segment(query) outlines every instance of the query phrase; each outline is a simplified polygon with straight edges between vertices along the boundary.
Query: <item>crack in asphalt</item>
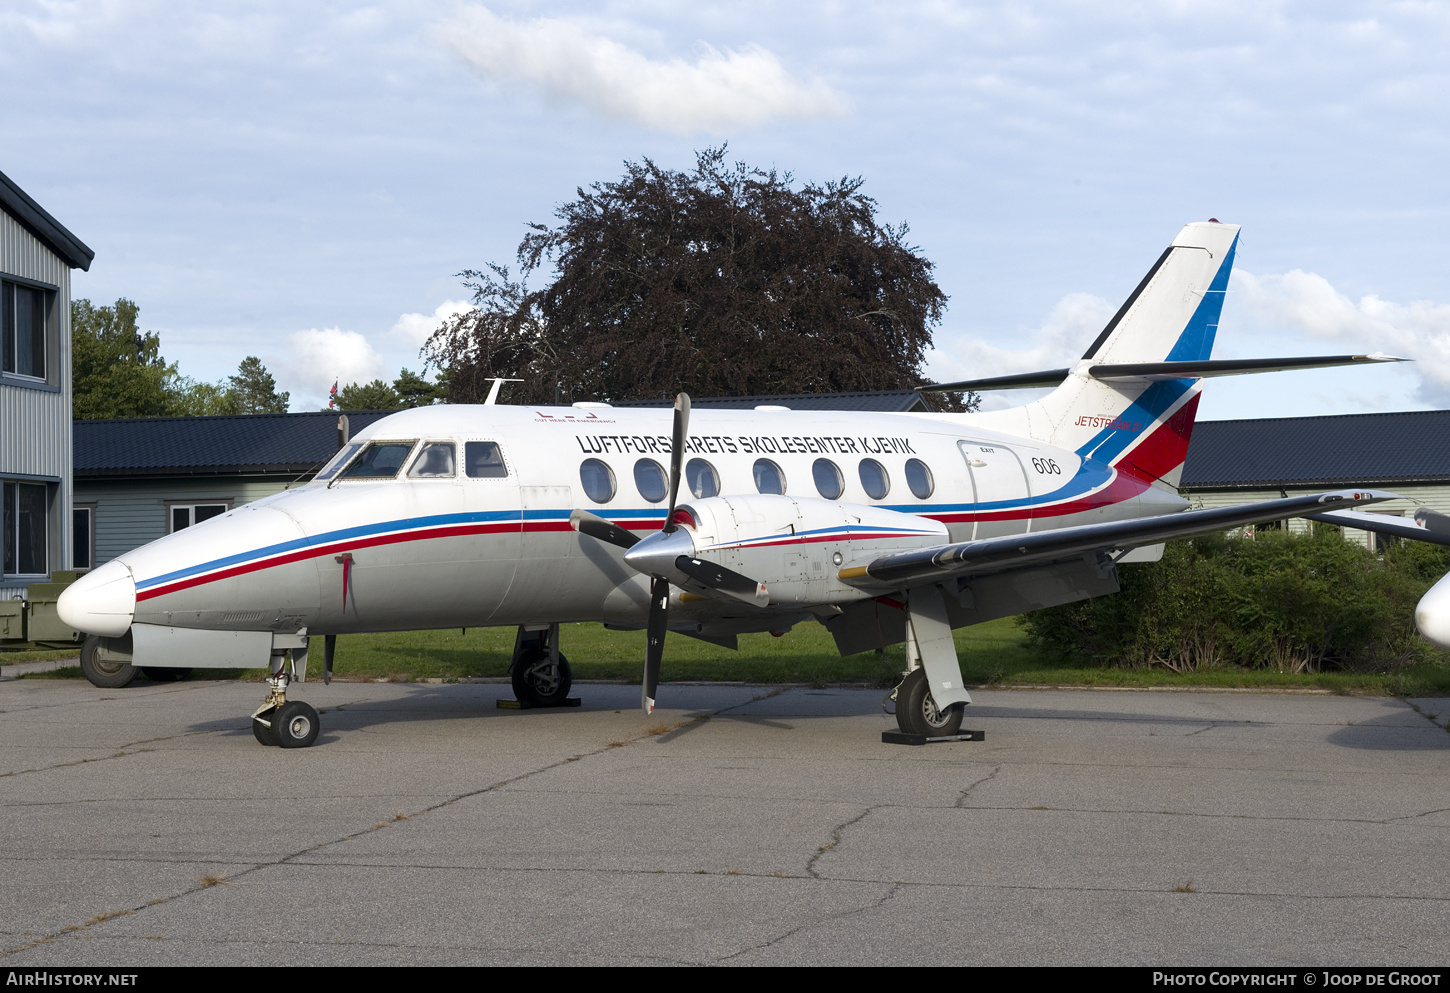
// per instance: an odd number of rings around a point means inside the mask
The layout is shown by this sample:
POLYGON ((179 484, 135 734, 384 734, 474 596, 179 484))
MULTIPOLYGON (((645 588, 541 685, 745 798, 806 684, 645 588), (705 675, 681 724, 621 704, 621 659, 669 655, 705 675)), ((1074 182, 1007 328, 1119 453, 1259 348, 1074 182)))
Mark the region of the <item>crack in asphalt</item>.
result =
POLYGON ((844 831, 848 828, 858 823, 874 811, 887 807, 894 806, 896 804, 876 804, 868 807, 855 816, 839 824, 833 829, 830 841, 818 847, 817 851, 810 856, 805 867, 808 877, 817 879, 822 878, 815 870, 815 864, 826 853, 834 850, 840 842, 844 831))
POLYGON ((1436 718, 1440 715, 1427 712, 1410 700, 1406 699, 1403 702, 1418 715, 1424 718, 1437 728, 1450 732, 1450 720, 1448 720, 1442 725, 1436 718))
POLYGON ((110 755, 97 756, 69 761, 48 766, 17 770, 0 773, 0 778, 5 778, 78 766, 85 764, 113 760, 154 751, 155 749, 134 747, 142 745, 158 743, 210 732, 185 732, 175 735, 171 735, 131 742, 121 746, 118 751, 110 755))
POLYGON ((811 922, 798 925, 767 941, 743 948, 731 954, 716 958, 715 962, 727 962, 747 953, 771 947, 801 932, 829 921, 835 922, 880 908, 893 899, 902 888, 902 884, 896 881, 885 895, 871 904, 829 915, 811 922))
POLYGON ((959 796, 953 806, 960 809, 971 809, 965 807, 965 801, 972 790, 981 785, 996 778, 1003 766, 999 764, 990 773, 967 786, 966 788, 960 791, 959 796))

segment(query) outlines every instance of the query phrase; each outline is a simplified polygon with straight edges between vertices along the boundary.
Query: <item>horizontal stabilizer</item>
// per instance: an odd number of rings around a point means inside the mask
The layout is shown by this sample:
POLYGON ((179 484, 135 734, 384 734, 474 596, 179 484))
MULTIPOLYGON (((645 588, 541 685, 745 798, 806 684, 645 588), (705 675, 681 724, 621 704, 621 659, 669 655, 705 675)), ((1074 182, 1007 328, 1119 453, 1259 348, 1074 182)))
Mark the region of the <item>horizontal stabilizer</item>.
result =
POLYGON ((1360 530, 1382 533, 1404 538, 1450 546, 1450 517, 1422 508, 1417 514, 1414 523, 1398 516, 1352 511, 1333 511, 1305 516, 1310 520, 1360 530))
POLYGON ((866 566, 841 570, 840 579, 850 583, 897 586, 911 586, 956 576, 983 575, 1098 552, 1112 552, 1175 539, 1292 517, 1309 516, 1332 506, 1354 506, 1398 498, 1396 494, 1370 490, 1325 492, 1228 507, 1216 508, 949 544, 881 556, 866 566))
MULTIPOLYGON (((1378 363, 1410 361, 1403 358, 1375 353, 1364 355, 1313 356, 1270 359, 1197 360, 1118 364, 1090 364, 1083 370, 1088 377, 1104 382, 1149 382, 1336 367, 1378 363)), ((995 390, 1054 387, 1063 382, 1071 371, 1067 368, 1024 374, 917 387, 917 392, 982 392, 995 390)))

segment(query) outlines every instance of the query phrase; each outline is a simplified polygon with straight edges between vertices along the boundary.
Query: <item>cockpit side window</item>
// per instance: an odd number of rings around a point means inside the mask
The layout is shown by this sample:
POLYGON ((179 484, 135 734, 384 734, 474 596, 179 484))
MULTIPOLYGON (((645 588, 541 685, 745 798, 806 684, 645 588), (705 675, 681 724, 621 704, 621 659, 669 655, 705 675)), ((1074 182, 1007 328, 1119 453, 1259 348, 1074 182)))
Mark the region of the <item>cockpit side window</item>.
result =
POLYGON ((465 443, 465 458, 466 474, 472 478, 504 478, 508 476, 508 470, 499 447, 497 443, 485 441, 471 441, 465 443))
POLYGON ((424 444, 408 472, 409 478, 450 478, 456 476, 455 447, 452 442, 430 442, 424 444))
POLYGON ((370 444, 364 452, 354 460, 341 475, 341 479, 386 479, 395 478, 415 445, 411 440, 401 442, 375 442, 370 444))
POLYGON ((332 479, 364 445, 364 443, 356 442, 344 446, 318 473, 315 478, 316 481, 326 481, 332 479))

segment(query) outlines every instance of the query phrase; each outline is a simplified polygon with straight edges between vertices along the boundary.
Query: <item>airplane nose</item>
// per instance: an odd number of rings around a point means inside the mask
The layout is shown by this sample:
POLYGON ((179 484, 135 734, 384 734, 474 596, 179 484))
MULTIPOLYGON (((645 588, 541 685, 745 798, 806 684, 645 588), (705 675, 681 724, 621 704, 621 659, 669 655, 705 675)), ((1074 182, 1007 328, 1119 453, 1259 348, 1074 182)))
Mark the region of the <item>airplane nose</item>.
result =
POLYGON ((1438 582, 1425 594, 1416 607, 1415 618, 1418 629, 1425 638, 1442 647, 1450 648, 1450 574, 1438 582))
POLYGON ((57 611, 61 619, 69 626, 86 633, 108 637, 118 637, 124 634, 132 624, 136 602, 136 589, 130 570, 120 562, 113 560, 82 577, 63 591, 57 603, 57 611))

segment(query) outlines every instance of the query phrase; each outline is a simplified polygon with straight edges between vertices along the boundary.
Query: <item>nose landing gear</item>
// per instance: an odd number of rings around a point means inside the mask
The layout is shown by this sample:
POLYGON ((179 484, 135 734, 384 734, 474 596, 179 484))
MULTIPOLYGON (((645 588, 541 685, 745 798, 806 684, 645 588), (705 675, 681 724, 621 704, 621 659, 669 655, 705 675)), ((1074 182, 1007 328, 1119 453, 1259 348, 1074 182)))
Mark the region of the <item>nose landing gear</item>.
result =
POLYGON ((307 747, 314 743, 320 731, 320 719, 316 710, 304 701, 287 701, 286 686, 297 675, 294 661, 287 651, 274 653, 272 657, 271 674, 268 679, 269 693, 266 701, 252 716, 252 727, 255 738, 263 745, 291 748, 307 747))

